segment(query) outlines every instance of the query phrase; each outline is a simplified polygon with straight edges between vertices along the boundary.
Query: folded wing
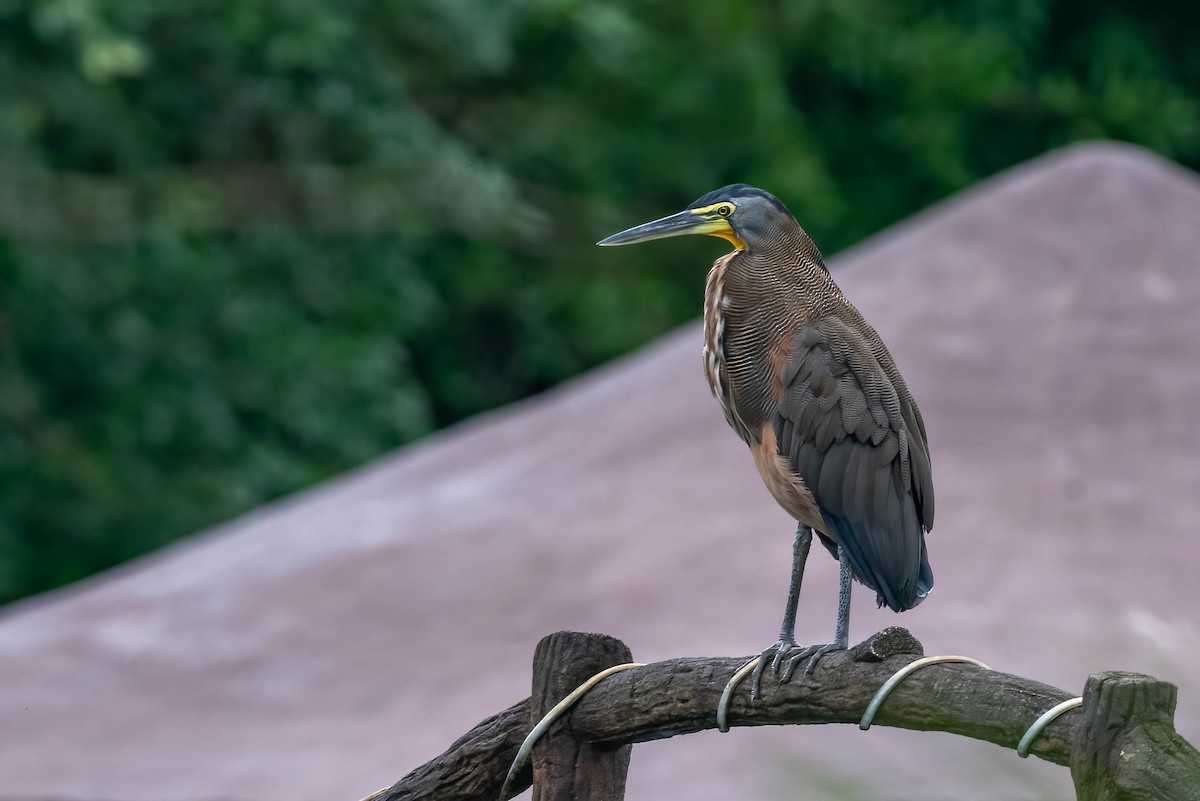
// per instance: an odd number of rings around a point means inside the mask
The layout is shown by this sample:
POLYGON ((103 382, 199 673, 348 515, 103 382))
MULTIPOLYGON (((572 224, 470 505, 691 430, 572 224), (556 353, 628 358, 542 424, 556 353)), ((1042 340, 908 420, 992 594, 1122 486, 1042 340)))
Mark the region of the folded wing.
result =
POLYGON ((777 446, 812 494, 826 524, 821 539, 836 556, 838 545, 844 547, 857 577, 877 592, 880 602, 899 612, 917 605, 934 585, 923 538, 933 522, 933 497, 930 463, 921 415, 881 344, 864 339, 835 317, 799 330, 782 372, 783 393, 774 422, 777 446))

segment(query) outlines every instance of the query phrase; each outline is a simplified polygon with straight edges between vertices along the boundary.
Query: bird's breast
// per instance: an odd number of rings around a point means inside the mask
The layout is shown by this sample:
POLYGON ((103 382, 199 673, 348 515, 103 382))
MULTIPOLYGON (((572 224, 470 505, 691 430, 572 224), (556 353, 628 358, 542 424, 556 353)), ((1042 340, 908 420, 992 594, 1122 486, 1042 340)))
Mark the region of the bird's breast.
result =
POLYGON ((762 323, 772 318, 770 313, 764 318, 758 299, 746 292, 729 268, 735 259, 746 254, 736 251, 717 260, 709 274, 706 284, 704 314, 704 369, 711 390, 731 427, 748 445, 758 441, 763 423, 770 420, 776 405, 781 362, 784 352, 776 330, 762 323))
POLYGON ((738 418, 728 378, 724 347, 726 316, 730 301, 726 292, 725 281, 728 264, 734 254, 728 254, 715 262, 707 277, 704 304, 704 343, 703 350, 705 375, 713 395, 720 406, 728 423, 745 442, 750 443, 750 429, 738 418))

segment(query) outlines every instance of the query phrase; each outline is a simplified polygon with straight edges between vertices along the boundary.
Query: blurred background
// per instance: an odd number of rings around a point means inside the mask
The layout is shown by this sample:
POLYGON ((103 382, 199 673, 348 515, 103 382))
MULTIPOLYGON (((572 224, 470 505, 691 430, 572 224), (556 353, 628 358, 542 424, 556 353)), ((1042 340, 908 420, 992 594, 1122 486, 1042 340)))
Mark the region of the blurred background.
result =
POLYGON ((208 1, 0 0, 0 603, 60 586, 337 473, 470 415, 545 389, 698 315, 710 245, 683 240, 664 251, 632 248, 615 256, 590 245, 603 235, 678 209, 710 189, 738 180, 760 185, 783 198, 828 255, 982 177, 1069 141, 1107 137, 1139 143, 1194 169, 1200 168, 1200 5, 1166 2, 831 0, 827 2, 605 2, 593 0, 208 1))

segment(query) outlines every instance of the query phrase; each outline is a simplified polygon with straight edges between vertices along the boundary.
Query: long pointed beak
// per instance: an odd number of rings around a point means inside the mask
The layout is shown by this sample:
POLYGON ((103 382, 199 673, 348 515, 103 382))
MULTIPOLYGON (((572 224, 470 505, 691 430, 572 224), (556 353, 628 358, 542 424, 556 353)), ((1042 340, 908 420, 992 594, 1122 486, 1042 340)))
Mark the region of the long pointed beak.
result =
POLYGON ((693 234, 715 234, 721 229, 729 230, 729 226, 723 219, 710 220, 689 210, 684 211, 642 224, 600 240, 597 244, 601 246, 615 246, 631 244, 663 238, 693 234))

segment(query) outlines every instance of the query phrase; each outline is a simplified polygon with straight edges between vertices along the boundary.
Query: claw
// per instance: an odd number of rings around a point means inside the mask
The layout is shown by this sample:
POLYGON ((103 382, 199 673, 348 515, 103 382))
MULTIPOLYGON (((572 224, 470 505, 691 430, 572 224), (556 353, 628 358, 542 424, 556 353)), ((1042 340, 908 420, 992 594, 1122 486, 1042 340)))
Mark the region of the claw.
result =
POLYGON ((750 696, 752 702, 757 700, 760 694, 761 684, 761 678, 767 663, 765 656, 760 654, 755 661, 755 666, 751 675, 751 683, 750 696))
POLYGON ((757 663, 751 676, 751 701, 757 700, 761 693, 761 678, 769 658, 770 660, 772 674, 778 677, 785 658, 797 645, 794 639, 782 639, 760 652, 757 663), (775 656, 770 657, 773 651, 775 656))
POLYGON ((768 664, 780 683, 788 683, 798 664, 805 659, 812 657, 804 675, 810 675, 820 657, 831 651, 845 649, 847 645, 837 643, 807 646, 794 653, 799 648, 794 639, 781 639, 744 664, 727 683, 718 705, 717 713, 718 729, 723 732, 728 731, 728 707, 734 691, 749 672, 751 684, 751 702, 757 701, 761 694, 761 680, 768 664))
POLYGON ((766 650, 762 653, 764 655, 772 650, 776 652, 771 664, 772 672, 777 675, 783 663, 785 656, 798 646, 794 640, 781 640, 766 650))
POLYGON ((811 675, 821 657, 830 652, 847 649, 846 643, 833 643, 807 646, 798 653, 790 657, 785 671, 780 678, 781 683, 787 683, 798 665, 806 659, 810 660, 804 670, 805 677, 811 675))
POLYGON ((731 678, 724 689, 717 710, 718 729, 722 732, 727 732, 729 728, 727 723, 728 707, 734 691, 749 672, 751 678, 751 702, 758 700, 761 688, 761 678, 769 659, 772 665, 772 672, 779 676, 779 670, 785 656, 797 646, 794 640, 781 639, 744 664, 731 678), (774 658, 770 656, 775 651, 774 658))

